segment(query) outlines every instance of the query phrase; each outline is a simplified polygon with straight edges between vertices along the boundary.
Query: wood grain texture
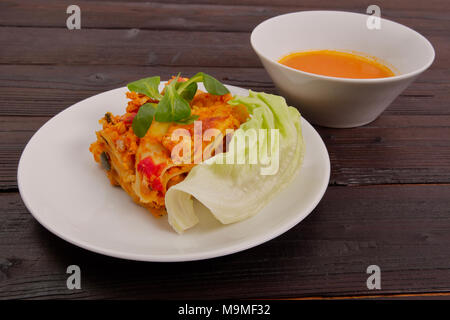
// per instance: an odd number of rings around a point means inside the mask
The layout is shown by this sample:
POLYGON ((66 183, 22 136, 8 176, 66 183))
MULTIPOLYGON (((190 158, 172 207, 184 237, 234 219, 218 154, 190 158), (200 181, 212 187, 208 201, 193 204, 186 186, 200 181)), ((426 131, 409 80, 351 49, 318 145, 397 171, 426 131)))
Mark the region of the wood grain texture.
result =
POLYGON ((250 67, 261 66, 250 47, 240 45, 248 42, 249 37, 248 33, 237 33, 166 31, 132 29, 126 30, 84 29, 73 31, 63 28, 30 28, 2 27, 0 31, 0 47, 2 47, 2 53, 0 57, 0 64, 79 64, 102 65, 156 65, 187 66, 250 67), (7 45, 14 42, 14 46, 7 45))
MULTIPOLYGON (((354 185, 424 183, 450 183, 450 115, 444 118, 438 117, 443 126, 436 126, 435 118, 431 118, 432 124, 423 122, 422 117, 399 117, 383 115, 369 127, 358 128, 345 130, 326 128, 317 128, 328 149, 332 165, 331 172, 330 185, 354 185), (391 127, 392 123, 403 122, 409 120, 418 124, 405 127, 391 127)), ((49 119, 49 117, 0 117, 0 163, 4 164, 0 169, 0 190, 17 189, 17 167, 22 150, 35 131, 49 119)))
POLYGON ((28 213, 17 193, 0 194, 0 210, 9 214, 0 216, 2 231, 0 235, 0 298, 157 298, 161 299, 218 298, 243 298, 319 296, 333 296, 363 294, 375 294, 366 288, 366 267, 372 264, 378 264, 382 271, 382 290, 376 293, 385 294, 398 292, 409 293, 425 291, 441 292, 450 291, 450 246, 450 185, 442 186, 381 186, 359 187, 330 187, 321 203, 307 219, 285 234, 267 243, 250 250, 224 257, 203 261, 183 263, 139 263, 110 258, 91 253, 64 242, 43 229, 28 213), (82 271, 82 290, 76 291, 67 290, 65 269, 71 264, 78 264, 82 271))
POLYGON ((0 3, 0 213, 0 299, 93 298, 171 299, 214 298, 279 298, 372 296, 450 293, 450 66, 450 1, 391 1, 379 3, 384 17, 409 26, 426 36, 436 49, 436 59, 431 68, 417 79, 377 120, 363 127, 345 130, 317 127, 329 151, 332 169, 329 187, 323 200, 307 219, 282 236, 255 248, 225 257, 186 263, 139 263, 101 256, 70 245, 41 227, 25 208, 17 191, 17 166, 21 152, 35 131, 57 113, 77 102, 95 94, 122 86, 135 79, 153 75, 168 77, 179 72, 188 77, 201 70, 209 73, 225 83, 255 90, 276 93, 276 89, 251 48, 248 36, 254 26, 271 16, 299 10, 342 10, 364 13, 371 0, 276 0, 168 0, 164 1, 82 0, 77 2, 82 11, 82 30, 69 31, 65 27, 67 16, 65 10, 72 1, 34 0, 5 0, 0 3), (382 290, 375 292, 366 289, 366 267, 371 264, 380 265, 382 272, 382 290), (71 291, 66 288, 66 267, 76 263, 82 268, 82 291, 71 291))
MULTIPOLYGON (((190 1, 183 4, 166 2, 110 2, 106 3, 101 1, 76 1, 82 12, 82 28, 121 29, 138 29, 208 31, 249 32, 258 24, 271 17, 295 11, 324 9, 331 10, 343 10, 364 13, 370 2, 359 1, 350 7, 335 1, 331 1, 326 5, 315 2, 307 4, 303 1, 296 1, 288 2, 281 6, 279 1, 268 2, 251 5, 230 1, 218 2, 212 1, 207 4, 200 4, 196 1, 190 1)), ((0 5, 0 26, 53 27, 65 28, 67 18, 66 9, 74 1, 18 0, 3 0, 0 5)), ((382 16, 410 26, 423 33, 438 33, 449 34, 450 20, 444 11, 436 10, 412 11, 404 7, 388 6, 383 6, 382 16)))
MULTIPOLYGON (((47 64, 51 65, 70 64, 109 65, 144 65, 149 66, 156 65, 212 67, 262 67, 260 63, 250 46, 249 39, 250 34, 245 32, 239 33, 232 32, 168 31, 129 29, 92 29, 70 30, 63 28, 7 27, 1 27, 0 32, 0 46, 2 50, 0 57, 0 64, 47 64)), ((450 52, 450 42, 447 34, 433 34, 427 37, 436 49, 441 52, 450 52)), ((447 55, 438 57, 442 67, 450 65, 450 59, 447 55)))
MULTIPOLYGON (((447 104, 450 99, 450 85, 446 77, 450 75, 449 70, 431 69, 414 83, 374 122, 364 127, 348 130, 318 128, 328 148, 332 162, 331 184, 344 185, 386 184, 399 183, 450 183, 450 144, 448 140, 450 124, 450 109, 447 104)), ((179 67, 99 66, 50 66, 28 65, 0 65, 0 121, 3 125, 0 133, 4 147, 0 151, 0 158, 5 164, 0 170, 0 189, 13 189, 17 187, 16 170, 19 157, 26 143, 36 129, 52 116, 73 104, 97 93, 120 87, 133 80, 152 75, 160 75, 167 78, 179 71, 188 76, 193 75, 198 71, 198 67, 179 67), (16 117, 23 115, 27 118, 16 117)), ((202 68, 225 83, 259 91, 276 92, 267 73, 261 68, 215 68, 202 68)))
MULTIPOLYGON (((167 0, 163 1, 153 1, 161 3, 169 3, 181 5, 193 4, 210 5, 227 5, 239 7, 244 6, 248 6, 255 7, 259 6, 294 7, 304 7, 306 11, 318 7, 329 9, 337 9, 349 11, 353 8, 366 8, 371 4, 370 0, 346 0, 338 3, 334 0, 301 0, 279 0, 275 1, 261 0, 176 0, 167 0)), ((442 11, 450 8, 450 4, 442 0, 431 0, 426 2, 413 1, 394 0, 390 1, 380 1, 380 7, 387 9, 392 9, 404 11, 412 11, 415 15, 419 15, 424 12, 431 12, 442 11)), ((114 2, 123 3, 141 3, 150 2, 147 0, 94 0, 97 2, 108 3, 114 2)), ((46 3, 52 3, 57 0, 47 0, 46 3)))
MULTIPOLYGON (((98 93, 123 86, 133 80, 154 75, 160 75, 164 80, 179 72, 186 76, 190 76, 201 70, 209 73, 225 83, 250 89, 275 93, 274 85, 265 70, 261 68, 238 68, 183 66, 109 66, 72 65, 68 66, 38 65, 0 65, 0 115, 18 115, 51 116, 81 100, 98 93)), ((396 99, 384 114, 395 115, 450 115, 449 101, 450 97, 450 69, 441 68, 437 65, 426 72, 396 99)), ((402 121, 397 123, 402 126, 402 121)))

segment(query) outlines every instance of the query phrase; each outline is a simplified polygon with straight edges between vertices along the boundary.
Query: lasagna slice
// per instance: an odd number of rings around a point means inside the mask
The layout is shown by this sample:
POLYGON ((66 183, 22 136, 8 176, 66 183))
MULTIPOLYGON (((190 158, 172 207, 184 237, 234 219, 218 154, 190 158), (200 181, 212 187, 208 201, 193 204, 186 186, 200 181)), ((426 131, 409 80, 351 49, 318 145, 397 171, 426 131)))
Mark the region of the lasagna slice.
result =
MULTIPOLYGON (((127 96, 130 100, 124 115, 118 116, 107 113, 99 121, 103 128, 96 133, 97 140, 91 144, 90 149, 96 162, 101 163, 106 172, 111 184, 121 186, 131 197, 138 204, 146 208, 156 216, 163 216, 166 212, 164 199, 167 190, 184 179, 197 162, 193 161, 181 162, 174 162, 171 156, 174 147, 183 142, 172 139, 175 130, 182 129, 189 133, 192 140, 190 144, 192 149, 190 155, 192 161, 199 150, 194 150, 194 133, 194 123, 188 124, 182 124, 171 122, 158 122, 154 120, 144 137, 140 138, 135 135, 132 126, 133 119, 142 105, 149 102, 156 103, 152 99, 142 94, 134 92, 127 92, 127 96)), ((203 160, 214 155, 218 150, 217 146, 224 143, 228 128, 234 130, 250 118, 247 109, 242 105, 231 105, 227 102, 232 98, 231 94, 220 95, 214 95, 198 90, 190 103, 192 114, 198 117, 197 121, 201 122, 202 138, 204 132, 209 129, 216 129, 217 135, 210 139, 201 141, 201 150, 203 154, 203 160)))

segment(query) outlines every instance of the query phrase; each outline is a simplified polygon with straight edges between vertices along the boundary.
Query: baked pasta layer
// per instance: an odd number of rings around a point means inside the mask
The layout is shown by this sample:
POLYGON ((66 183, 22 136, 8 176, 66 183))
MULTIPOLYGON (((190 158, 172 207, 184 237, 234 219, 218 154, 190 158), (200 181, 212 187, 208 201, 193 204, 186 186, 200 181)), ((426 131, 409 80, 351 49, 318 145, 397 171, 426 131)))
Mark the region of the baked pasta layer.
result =
MULTIPOLYGON (((194 150, 194 123, 188 124, 182 124, 171 122, 158 122, 154 120, 144 137, 140 138, 135 135, 132 126, 133 120, 141 106, 147 103, 154 103, 158 102, 142 94, 134 92, 126 92, 127 96, 130 100, 126 108, 126 113, 120 116, 107 113, 98 121, 102 126, 101 130, 96 133, 97 139, 89 148, 96 162, 101 163, 112 185, 120 186, 127 192, 136 203, 146 208, 156 216, 163 216, 166 212, 164 199, 167 190, 172 186, 182 181, 196 164, 194 158, 199 150, 194 150), (173 140, 173 133, 178 129, 183 129, 190 133, 191 141, 191 159, 182 163, 173 161, 171 155, 174 147, 184 142, 181 136, 179 140, 173 140)), ((249 116, 246 108, 242 105, 231 105, 227 102, 232 98, 231 94, 220 95, 214 95, 198 90, 190 102, 191 114, 197 116, 201 124, 202 136, 207 129, 217 129, 221 133, 206 141, 202 139, 201 146, 204 161, 215 154, 217 145, 224 145, 227 129, 237 129, 249 116)), ((180 153, 181 157, 186 156, 180 153)))

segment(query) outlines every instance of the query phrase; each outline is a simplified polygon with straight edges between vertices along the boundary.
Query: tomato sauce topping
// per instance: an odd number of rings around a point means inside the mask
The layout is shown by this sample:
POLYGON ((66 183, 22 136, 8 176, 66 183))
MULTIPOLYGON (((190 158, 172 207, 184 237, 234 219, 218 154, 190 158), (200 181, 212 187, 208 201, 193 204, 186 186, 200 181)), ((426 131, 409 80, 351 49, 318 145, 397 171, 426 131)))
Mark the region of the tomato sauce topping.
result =
POLYGON ((147 157, 138 162, 137 170, 147 177, 149 181, 149 185, 152 189, 160 192, 164 192, 162 182, 161 184, 160 176, 162 172, 166 165, 162 163, 160 164, 155 164, 151 158, 152 157, 147 157))

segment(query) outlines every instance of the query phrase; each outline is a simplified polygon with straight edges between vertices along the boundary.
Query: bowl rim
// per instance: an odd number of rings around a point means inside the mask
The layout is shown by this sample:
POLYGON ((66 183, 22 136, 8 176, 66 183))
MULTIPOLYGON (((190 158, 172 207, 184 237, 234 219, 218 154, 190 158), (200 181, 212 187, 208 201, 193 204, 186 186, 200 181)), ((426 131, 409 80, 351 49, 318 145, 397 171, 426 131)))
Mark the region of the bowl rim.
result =
POLYGON ((386 21, 407 29, 425 42, 431 50, 431 57, 427 63, 421 67, 413 71, 403 74, 395 75, 390 77, 380 78, 358 79, 360 78, 343 78, 327 76, 317 74, 303 71, 289 67, 280 63, 277 61, 272 59, 261 53, 256 47, 254 38, 256 33, 263 25, 290 15, 297 15, 313 13, 334 13, 365 16, 369 17, 369 15, 347 11, 331 10, 305 10, 303 11, 299 11, 278 15, 265 20, 258 24, 252 31, 250 37, 250 42, 253 49, 261 59, 262 57, 269 62, 288 71, 321 79, 338 82, 365 83, 394 82, 411 78, 420 74, 429 68, 434 61, 435 57, 435 51, 433 46, 429 40, 420 33, 409 27, 389 19, 381 18, 382 21, 386 21))

